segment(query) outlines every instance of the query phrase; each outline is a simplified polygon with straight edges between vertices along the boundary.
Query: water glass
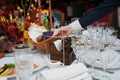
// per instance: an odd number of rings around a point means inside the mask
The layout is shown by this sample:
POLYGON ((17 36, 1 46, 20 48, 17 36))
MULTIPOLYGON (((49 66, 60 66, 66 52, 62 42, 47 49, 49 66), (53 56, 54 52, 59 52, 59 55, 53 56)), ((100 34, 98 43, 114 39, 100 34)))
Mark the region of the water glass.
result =
POLYGON ((30 75, 32 74, 33 68, 32 55, 32 51, 31 47, 27 44, 18 44, 20 45, 15 45, 14 48, 14 53, 15 57, 14 55, 15 59, 15 64, 16 68, 17 80, 29 80, 30 75))

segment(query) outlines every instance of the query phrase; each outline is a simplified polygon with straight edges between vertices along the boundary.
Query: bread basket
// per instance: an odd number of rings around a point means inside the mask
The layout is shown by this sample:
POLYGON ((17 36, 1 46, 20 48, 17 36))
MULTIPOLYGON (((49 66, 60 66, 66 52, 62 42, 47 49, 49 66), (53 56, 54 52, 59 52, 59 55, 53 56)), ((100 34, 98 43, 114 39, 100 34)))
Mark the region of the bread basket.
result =
POLYGON ((43 53, 48 53, 50 49, 50 43, 51 43, 56 40, 57 40, 57 38, 51 37, 45 40, 40 42, 36 42, 36 44, 34 41, 33 45, 43 53))

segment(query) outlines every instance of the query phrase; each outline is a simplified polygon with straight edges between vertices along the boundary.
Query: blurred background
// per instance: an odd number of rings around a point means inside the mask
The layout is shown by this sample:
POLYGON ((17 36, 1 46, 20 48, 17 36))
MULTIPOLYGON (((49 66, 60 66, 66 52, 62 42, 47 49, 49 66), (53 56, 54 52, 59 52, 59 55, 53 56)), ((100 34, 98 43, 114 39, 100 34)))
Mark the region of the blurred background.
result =
MULTIPOLYGON (((52 8, 52 9, 56 8, 64 13, 64 23, 65 21, 64 25, 69 23, 71 22, 71 18, 74 18, 72 19, 77 18, 82 16, 89 10, 90 10, 98 5, 102 2, 104 1, 102 0, 51 0, 52 8)), ((30 10, 28 8, 30 7, 28 6, 33 6, 37 8, 38 2, 37 4, 37 0, 0 0, 0 8, 4 8, 4 10, 6 5, 7 10, 5 11, 8 11, 13 12, 9 9, 11 8, 13 9, 14 7, 14 10, 18 10, 18 5, 19 7, 23 7, 24 4, 25 11, 26 10, 30 10), (8 6, 10 7, 7 7, 8 6)), ((114 25, 117 29, 119 25, 118 20, 118 15, 119 17, 118 12, 118 10, 114 11, 114 14, 112 20, 112 25, 114 25)), ((48 9, 48 0, 41 0, 42 9, 48 9)), ((21 11, 21 15, 25 15, 22 13, 22 9, 21 11)), ((30 14, 26 14, 25 16, 26 16, 30 14)))

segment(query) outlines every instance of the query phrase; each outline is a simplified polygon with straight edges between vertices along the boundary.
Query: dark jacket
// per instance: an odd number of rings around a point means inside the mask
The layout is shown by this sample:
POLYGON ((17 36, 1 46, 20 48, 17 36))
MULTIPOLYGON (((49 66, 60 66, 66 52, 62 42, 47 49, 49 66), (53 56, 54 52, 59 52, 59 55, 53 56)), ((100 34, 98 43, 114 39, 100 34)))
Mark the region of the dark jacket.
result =
POLYGON ((93 23, 101 18, 102 18, 111 12, 116 8, 119 6, 120 6, 120 0, 103 0, 105 1, 98 6, 84 15, 83 17, 79 18, 79 21, 81 25, 83 28, 93 23))

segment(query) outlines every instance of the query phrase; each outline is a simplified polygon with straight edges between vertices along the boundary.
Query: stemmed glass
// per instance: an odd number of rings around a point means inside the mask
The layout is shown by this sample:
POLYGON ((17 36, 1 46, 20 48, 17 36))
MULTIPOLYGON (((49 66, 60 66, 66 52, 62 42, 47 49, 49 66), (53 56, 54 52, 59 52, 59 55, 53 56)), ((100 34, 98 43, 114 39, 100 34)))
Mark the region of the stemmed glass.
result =
POLYGON ((18 44, 20 45, 16 45, 13 47, 14 51, 15 63, 16 68, 17 80, 29 80, 30 75, 32 75, 33 68, 33 64, 32 60, 33 62, 32 55, 32 51, 31 47, 27 44, 18 44))
POLYGON ((110 35, 108 40, 110 45, 110 49, 111 49, 117 39, 117 35, 115 34, 111 35, 110 35))
POLYGON ((79 53, 80 49, 79 38, 77 37, 72 37, 71 48, 72 46, 73 51, 75 54, 77 62, 78 63, 80 59, 80 53, 79 55, 80 51, 79 53))

